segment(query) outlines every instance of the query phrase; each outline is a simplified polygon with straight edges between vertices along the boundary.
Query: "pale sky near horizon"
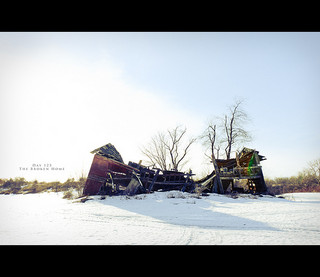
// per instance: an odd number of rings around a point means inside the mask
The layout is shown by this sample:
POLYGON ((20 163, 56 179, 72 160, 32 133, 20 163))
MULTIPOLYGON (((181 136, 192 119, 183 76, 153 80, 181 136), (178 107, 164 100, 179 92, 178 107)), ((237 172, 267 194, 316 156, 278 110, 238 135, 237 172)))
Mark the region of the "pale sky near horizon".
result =
MULTIPOLYGON (((236 98, 245 99, 243 107, 251 119, 247 127, 252 134, 253 141, 244 145, 258 150, 268 159, 262 163, 265 177, 279 177, 295 175, 308 166, 308 162, 320 158, 320 33, 270 32, 265 33, 201 32, 97 32, 90 33, 46 32, 9 33, 0 33, 0 125, 1 133, 0 156, 0 178, 23 177, 29 180, 62 181, 73 177, 78 178, 83 170, 86 175, 89 170, 93 156, 90 151, 109 142, 115 145, 125 162, 144 159, 139 149, 156 133, 180 124, 186 126, 190 136, 199 135, 210 118, 223 115, 236 98), (60 171, 24 171, 20 167, 30 168, 34 164, 49 164, 65 169, 60 171)), ((188 167, 200 176, 208 167, 201 143, 196 143, 190 153, 188 167)))

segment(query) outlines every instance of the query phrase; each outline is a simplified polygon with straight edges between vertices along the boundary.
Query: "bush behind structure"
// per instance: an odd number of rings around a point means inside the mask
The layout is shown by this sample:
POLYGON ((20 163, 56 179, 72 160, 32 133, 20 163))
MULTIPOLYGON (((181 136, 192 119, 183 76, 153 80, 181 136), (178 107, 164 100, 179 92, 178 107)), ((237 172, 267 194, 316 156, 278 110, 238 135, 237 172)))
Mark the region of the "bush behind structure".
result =
POLYGON ((69 179, 62 183, 58 181, 54 182, 40 182, 36 180, 32 181, 28 181, 21 177, 17 177, 13 179, 12 178, 8 179, 0 179, 0 194, 19 194, 38 193, 51 191, 52 192, 65 192, 75 191, 80 197, 81 195, 87 178, 80 177, 77 181, 73 178, 69 178, 69 179))

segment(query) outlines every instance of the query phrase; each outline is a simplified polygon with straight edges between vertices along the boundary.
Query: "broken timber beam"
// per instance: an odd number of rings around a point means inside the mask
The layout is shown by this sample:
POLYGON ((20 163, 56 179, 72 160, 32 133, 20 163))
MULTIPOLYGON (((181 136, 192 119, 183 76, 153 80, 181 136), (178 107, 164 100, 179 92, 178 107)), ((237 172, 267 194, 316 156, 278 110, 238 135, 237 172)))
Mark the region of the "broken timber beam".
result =
POLYGON ((156 174, 155 174, 153 179, 149 187, 149 192, 151 192, 155 183, 156 180, 159 174, 160 170, 161 169, 157 169, 156 174))
POLYGON ((214 155, 212 152, 212 161, 214 166, 215 172, 214 184, 213 188, 213 192, 218 193, 224 193, 224 191, 221 180, 220 175, 219 169, 214 155))

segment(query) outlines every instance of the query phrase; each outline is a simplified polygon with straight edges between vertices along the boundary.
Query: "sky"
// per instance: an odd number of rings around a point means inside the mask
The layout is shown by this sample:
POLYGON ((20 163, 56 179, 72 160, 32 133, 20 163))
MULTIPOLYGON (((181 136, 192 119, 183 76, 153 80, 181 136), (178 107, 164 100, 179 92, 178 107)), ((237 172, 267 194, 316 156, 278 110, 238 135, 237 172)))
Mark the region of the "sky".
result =
MULTIPOLYGON (((68 178, 77 178, 88 173, 93 157, 90 151, 111 142, 121 154, 125 162, 145 160, 140 150, 157 133, 179 125, 187 127, 187 139, 201 134, 209 120, 225 114, 236 99, 244 99, 243 108, 251 119, 246 127, 253 137, 252 141, 243 145, 257 150, 268 159, 262 162, 264 174, 268 178, 292 176, 308 167, 308 162, 320 158, 320 77, 320 33, 306 32, 149 32, 12 32, 2 32, 0 36, 0 127, 1 133, 0 156, 0 178, 24 177, 28 180, 51 181, 64 181, 68 178), (48 170, 29 170, 35 167, 48 170)), ((186 172, 190 167, 199 177, 211 170, 212 165, 208 164, 202 144, 199 140, 190 151, 186 172)))

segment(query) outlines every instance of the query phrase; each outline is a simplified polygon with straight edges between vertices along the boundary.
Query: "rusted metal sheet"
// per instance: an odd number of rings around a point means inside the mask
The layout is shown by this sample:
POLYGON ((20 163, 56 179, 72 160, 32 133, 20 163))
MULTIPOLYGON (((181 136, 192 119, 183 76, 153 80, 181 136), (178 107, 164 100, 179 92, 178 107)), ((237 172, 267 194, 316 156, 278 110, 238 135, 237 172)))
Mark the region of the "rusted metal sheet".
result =
POLYGON ((105 157, 100 155, 96 154, 93 159, 84 189, 83 194, 86 195, 94 195, 98 193, 102 185, 105 184, 108 179, 110 173, 116 173, 126 175, 131 174, 135 169, 132 167, 111 159, 105 157))

